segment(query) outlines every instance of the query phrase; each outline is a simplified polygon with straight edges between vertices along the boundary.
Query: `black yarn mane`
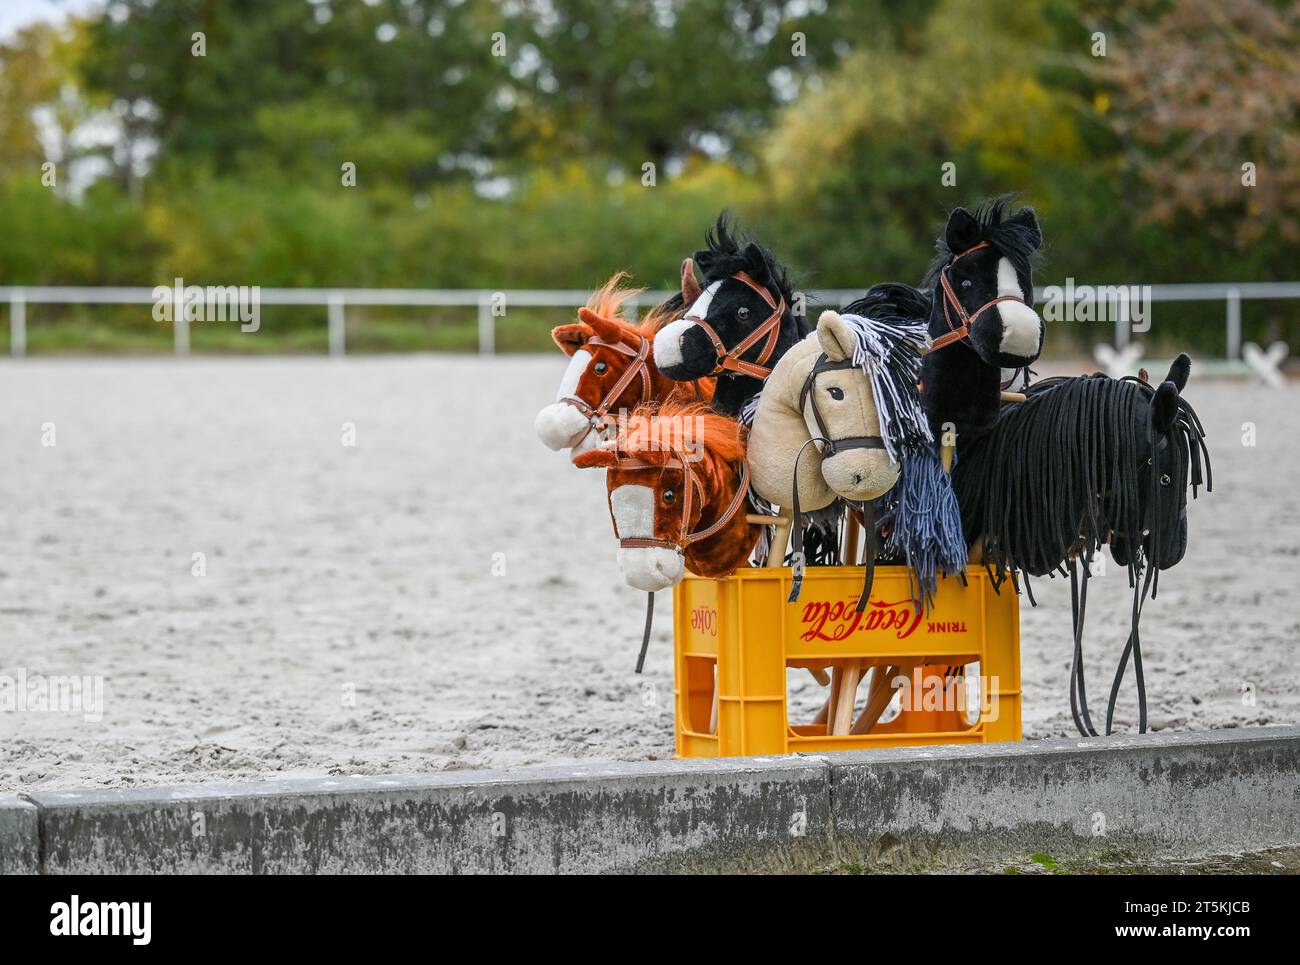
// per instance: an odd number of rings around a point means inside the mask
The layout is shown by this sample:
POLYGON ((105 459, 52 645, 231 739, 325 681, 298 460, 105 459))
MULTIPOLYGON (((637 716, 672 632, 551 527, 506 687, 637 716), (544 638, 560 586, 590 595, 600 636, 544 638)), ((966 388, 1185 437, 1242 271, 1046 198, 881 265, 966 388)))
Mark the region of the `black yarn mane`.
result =
MULTIPOLYGON (((1131 377, 1117 380, 1102 376, 1046 378, 1030 386, 1026 402, 1004 404, 991 431, 963 454, 953 472, 962 507, 963 527, 968 543, 983 535, 985 560, 1001 574, 1015 567, 1035 576, 1065 571, 1064 562, 1075 556, 1090 557, 1113 533, 1140 534, 1150 496, 1139 481, 1152 386, 1131 377)), ((1179 395, 1178 412, 1170 432, 1180 482, 1190 481, 1194 499, 1200 486, 1213 487, 1202 425, 1189 403, 1179 395)), ((1134 572, 1141 562, 1130 558, 1128 566, 1134 572)), ((1170 497, 1185 501, 1185 488, 1170 497)))
MULTIPOLYGON (((1017 199, 1013 193, 979 202, 972 213, 979 227, 978 241, 989 243, 1011 262, 1018 273, 1031 273, 1039 257, 1041 242, 1032 229, 1019 222, 1004 220, 1004 216, 1017 199)), ((941 233, 935 244, 936 253, 922 281, 922 287, 933 288, 938 282, 940 272, 955 253, 948 248, 945 233, 941 233)))

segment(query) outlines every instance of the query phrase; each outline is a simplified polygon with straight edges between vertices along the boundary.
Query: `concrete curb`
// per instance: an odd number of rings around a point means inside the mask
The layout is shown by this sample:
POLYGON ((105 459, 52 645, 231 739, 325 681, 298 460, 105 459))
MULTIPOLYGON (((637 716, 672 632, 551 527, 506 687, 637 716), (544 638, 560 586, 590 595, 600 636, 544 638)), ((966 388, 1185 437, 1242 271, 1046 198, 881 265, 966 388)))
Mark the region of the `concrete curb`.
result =
POLYGON ((33 794, 42 807, 45 869, 48 873, 203 872, 255 873, 376 872, 435 873, 494 872, 531 873, 690 869, 700 867, 800 864, 803 851, 823 852, 830 821, 825 764, 796 757, 630 763, 500 772, 456 772, 427 776, 285 781, 261 784, 33 794))
POLYGON ((39 867, 39 831, 38 808, 33 804, 15 797, 0 797, 0 875, 35 873, 39 867))
POLYGON ((848 862, 891 867, 959 863, 983 855, 998 859, 1044 850, 1056 856, 1114 850, 1171 858, 1300 845, 1300 726, 1122 738, 915 748, 808 756, 628 763, 404 777, 367 777, 123 790, 35 792, 28 797, 37 805, 0 801, 0 870, 58 873, 495 872, 527 873, 722 870, 801 870, 848 862))
POLYGON ((830 759, 837 858, 873 864, 886 860, 895 865, 992 860, 1016 854, 1047 853, 1055 857, 1121 853, 1127 860, 1178 858, 1263 850, 1300 844, 1300 728, 1289 727, 1026 743, 844 753, 830 759))

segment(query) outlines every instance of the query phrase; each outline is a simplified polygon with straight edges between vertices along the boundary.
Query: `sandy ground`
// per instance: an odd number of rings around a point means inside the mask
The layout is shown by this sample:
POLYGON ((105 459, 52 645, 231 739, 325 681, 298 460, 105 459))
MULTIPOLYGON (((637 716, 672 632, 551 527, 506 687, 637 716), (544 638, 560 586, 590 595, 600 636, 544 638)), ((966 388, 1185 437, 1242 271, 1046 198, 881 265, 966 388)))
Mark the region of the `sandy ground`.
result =
MULTIPOLYGON (((588 759, 672 756, 671 647, 666 594, 644 678, 632 674, 644 598, 621 582, 600 475, 576 471, 533 438, 532 415, 555 391, 562 358, 403 357, 395 359, 28 361, 1 365, 0 676, 88 675, 102 682, 102 704, 74 712, 28 709, 0 714, 0 791, 511 766, 588 759), (356 446, 343 445, 344 423, 355 425, 356 446), (195 553, 205 554, 206 575, 195 575, 195 553)), ((1218 492, 1192 505, 1189 557, 1165 577, 1143 623, 1153 723, 1161 728, 1192 729, 1300 722, 1300 601, 1300 455, 1296 393, 1195 380, 1187 391, 1209 429, 1218 492), (1242 422, 1256 423, 1258 445, 1242 446, 1242 422)), ((1026 738, 1070 736, 1066 689, 1069 647, 1069 590, 1061 581, 1039 580, 1039 608, 1022 614, 1026 738)), ((1094 582, 1090 619, 1090 679, 1103 691, 1127 629, 1127 588, 1122 572, 1094 582)))

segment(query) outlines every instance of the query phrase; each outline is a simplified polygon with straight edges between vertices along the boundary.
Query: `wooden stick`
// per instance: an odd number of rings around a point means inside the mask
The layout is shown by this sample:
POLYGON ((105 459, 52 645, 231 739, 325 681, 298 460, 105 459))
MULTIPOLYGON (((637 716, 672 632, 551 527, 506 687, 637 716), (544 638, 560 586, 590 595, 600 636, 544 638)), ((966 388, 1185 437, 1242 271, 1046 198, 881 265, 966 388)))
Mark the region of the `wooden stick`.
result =
POLYGON ((829 686, 831 682, 830 678, 824 668, 818 668, 808 667, 808 671, 821 687, 825 687, 829 686))
MULTIPOLYGON (((945 474, 951 474, 955 451, 955 439, 951 444, 941 441, 940 449, 941 461, 945 474)), ((952 434, 955 438, 955 431, 952 434)))
POLYGON ((786 548, 788 544, 793 523, 793 511, 783 507, 775 525, 775 529, 769 552, 768 565, 780 567, 784 562, 786 548))
POLYGON ((867 705, 849 732, 856 735, 869 733, 892 700, 895 692, 904 684, 896 679, 903 674, 909 674, 921 662, 919 658, 900 661, 900 664, 878 669, 884 671, 878 678, 874 677, 867 705))
POLYGON ((1001 401, 1006 402, 1025 402, 1027 398, 1026 394, 1018 392, 1006 391, 1001 391, 1001 401))
POLYGON ((812 725, 817 725, 824 724, 828 719, 834 692, 833 688, 829 693, 821 708, 812 720, 812 725))
POLYGON ((836 665, 832 667, 830 691, 828 695, 826 721, 826 732, 828 736, 834 733, 833 727, 836 716, 836 707, 841 687, 843 671, 842 666, 836 665))
POLYGON ((859 662, 853 661, 845 666, 841 675, 840 684, 834 711, 832 735, 847 735, 853 723, 853 714, 856 694, 861 677, 861 667, 859 662))
POLYGON ((716 735, 718 726, 719 708, 719 691, 717 677, 715 668, 715 673, 709 730, 709 734, 716 735))

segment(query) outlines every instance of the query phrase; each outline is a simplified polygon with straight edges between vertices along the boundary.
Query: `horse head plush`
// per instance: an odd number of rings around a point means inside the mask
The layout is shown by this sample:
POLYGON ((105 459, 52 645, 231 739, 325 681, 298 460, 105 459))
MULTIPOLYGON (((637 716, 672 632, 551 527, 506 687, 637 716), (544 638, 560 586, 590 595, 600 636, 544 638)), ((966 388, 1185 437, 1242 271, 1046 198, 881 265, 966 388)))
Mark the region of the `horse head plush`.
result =
POLYGON ((759 536, 761 527, 748 523, 744 512, 748 487, 743 430, 739 424, 699 404, 670 401, 657 408, 643 407, 636 411, 616 440, 578 455, 574 461, 581 467, 606 467, 609 508, 619 545, 618 562, 628 584, 650 593, 679 583, 686 569, 705 578, 725 576, 744 564, 759 536))
POLYGON ((1180 354, 1162 383, 1154 387, 1140 378, 1111 379, 1103 375, 1044 379, 1028 387, 1026 402, 1004 405, 991 431, 966 449, 954 468, 953 484, 959 494, 967 540, 981 543, 983 562, 1003 573, 1016 569, 1033 576, 1058 571, 1070 576, 1074 600, 1075 654, 1071 672, 1071 707, 1080 734, 1096 736, 1088 714, 1082 662, 1082 632, 1091 565, 1102 544, 1109 543, 1114 561, 1127 567, 1134 594, 1129 637, 1111 688, 1105 732, 1110 733, 1117 694, 1130 653, 1133 659, 1139 695, 1139 730, 1146 730, 1146 707, 1138 626, 1144 599, 1157 593, 1158 573, 1182 560, 1187 544, 1186 490, 1212 489, 1212 476, 1202 425, 1183 395, 1191 360, 1180 354))
POLYGON ((952 212, 936 246, 936 254, 920 290, 897 284, 878 285, 843 310, 876 318, 882 312, 926 320, 932 345, 921 369, 922 399, 936 437, 953 428, 959 448, 990 428, 997 414, 1002 389, 1041 354, 1044 334, 1044 321, 1033 308, 1032 260, 1042 244, 1042 233, 1033 209, 1026 206, 1008 215, 1009 197, 1000 197, 980 204, 973 212, 959 206, 952 212))
MULTIPOLYGON (((860 361, 859 320, 830 311, 822 313, 815 332, 798 343, 779 360, 756 402, 748 444, 752 488, 761 499, 785 507, 794 506, 796 485, 801 509, 823 509, 839 496, 857 502, 878 498, 897 484, 900 468, 883 443, 881 420, 871 379, 860 361)), ((918 329, 913 333, 917 347, 923 343, 923 332, 918 329)))
POLYGON ((676 295, 653 309, 639 326, 618 317, 624 303, 639 290, 623 287, 621 272, 596 291, 579 313, 579 322, 555 327, 551 335, 557 346, 571 358, 554 402, 544 407, 535 418, 535 430, 544 444, 555 450, 569 448, 573 458, 611 438, 614 415, 645 403, 657 402, 676 396, 712 399, 713 379, 705 379, 689 386, 666 378, 656 365, 652 343, 657 331, 681 316, 684 307, 681 297, 676 295))
POLYGON ((775 362, 808 332, 806 323, 792 312, 793 289, 787 271, 768 250, 752 240, 737 235, 724 212, 706 238, 707 246, 683 264, 682 293, 687 309, 679 320, 667 324, 655 335, 655 354, 662 372, 671 379, 688 381, 715 374, 718 380, 714 409, 729 416, 737 416, 746 400, 757 394, 775 362), (693 276, 696 263, 704 275, 703 286, 693 276))

